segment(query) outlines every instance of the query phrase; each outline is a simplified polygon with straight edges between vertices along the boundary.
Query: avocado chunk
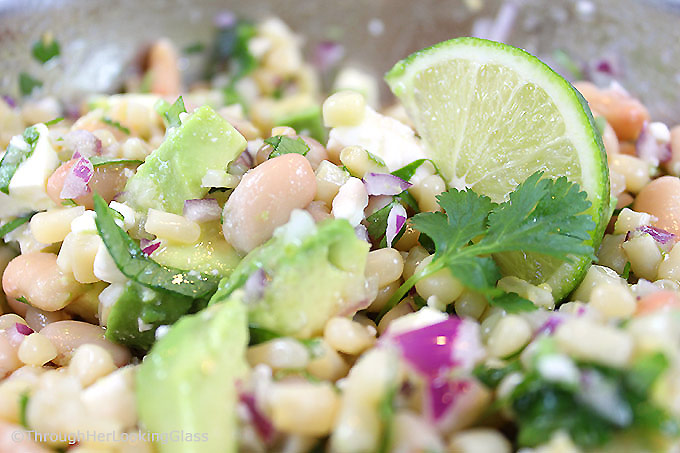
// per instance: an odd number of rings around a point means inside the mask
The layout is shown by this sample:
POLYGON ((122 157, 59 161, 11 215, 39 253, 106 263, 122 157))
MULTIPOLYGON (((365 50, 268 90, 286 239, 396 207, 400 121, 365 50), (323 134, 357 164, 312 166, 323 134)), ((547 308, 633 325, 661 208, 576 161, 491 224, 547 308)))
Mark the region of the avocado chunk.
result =
POLYGON ((316 225, 307 212, 298 210, 293 212, 290 222, 276 230, 272 239, 249 253, 239 264, 230 276, 222 280, 218 290, 211 300, 210 305, 218 302, 239 288, 245 288, 245 301, 248 307, 250 327, 270 330, 279 334, 304 339, 321 333, 327 320, 335 315, 354 312, 366 298, 364 273, 369 244, 357 238, 353 229, 345 219, 328 220, 316 225))
POLYGON ((117 292, 112 296, 116 298, 107 318, 106 338, 116 343, 125 345, 136 351, 147 351, 153 344, 155 340, 155 331, 159 326, 172 324, 190 311, 196 302, 188 297, 159 291, 145 287, 133 281, 129 281, 123 285, 106 288, 110 292, 117 292))
POLYGON ((245 352, 248 342, 247 313, 238 293, 226 300, 196 314, 183 317, 156 343, 139 368, 136 379, 137 403, 140 420, 146 430, 152 433, 182 432, 184 442, 157 442, 156 447, 159 453, 229 453, 237 451, 237 418, 236 409, 238 401, 237 382, 245 377, 249 370, 245 357, 245 352))
POLYGON ((229 275, 239 262, 241 257, 225 239, 222 235, 222 227, 219 221, 201 223, 201 234, 197 242, 193 244, 169 243, 162 244, 152 255, 153 260, 162 265, 179 268, 192 269, 205 274, 223 277, 229 275))
POLYGON ((226 170, 228 164, 236 158, 246 147, 246 140, 224 119, 208 106, 203 106, 187 117, 181 125, 174 130, 170 130, 167 137, 160 147, 151 153, 128 181, 124 191, 126 201, 137 210, 145 212, 151 208, 182 215, 185 200, 203 198, 210 189, 201 185, 202 179, 208 170, 226 170))

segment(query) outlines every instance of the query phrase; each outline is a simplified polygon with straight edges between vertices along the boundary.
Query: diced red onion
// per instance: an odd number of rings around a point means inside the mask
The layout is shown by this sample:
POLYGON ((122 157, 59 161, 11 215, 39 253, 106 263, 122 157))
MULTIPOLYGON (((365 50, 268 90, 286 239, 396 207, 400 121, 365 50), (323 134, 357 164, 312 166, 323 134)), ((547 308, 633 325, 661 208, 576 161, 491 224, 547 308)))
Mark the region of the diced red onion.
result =
POLYGON ((325 72, 337 65, 344 56, 345 50, 341 44, 333 41, 322 41, 315 48, 312 62, 318 70, 322 72, 325 72))
POLYGON ((205 222, 219 219, 222 213, 222 209, 216 199, 193 199, 184 201, 183 215, 188 219, 197 222, 205 222))
POLYGON ((258 409, 254 395, 250 393, 242 393, 239 398, 248 410, 249 415, 255 429, 262 440, 268 445, 274 440, 275 430, 272 422, 258 409))
POLYGON ((140 242, 140 246, 142 250, 143 253, 148 256, 152 254, 152 253, 160 247, 160 241, 156 240, 153 241, 145 239, 141 239, 140 242))
POLYGON ((413 185, 396 176, 384 173, 368 173, 363 179, 368 195, 397 195, 413 185))
POLYGON ((386 239, 387 247, 391 247, 392 243, 395 238, 399 233, 404 226, 407 219, 406 209, 400 203, 396 203, 389 212, 387 220, 386 235, 386 239))
POLYGON ((547 335, 551 335, 564 320, 560 317, 552 316, 542 325, 535 332, 534 336, 537 336, 543 334, 547 335))
POLYGON ((637 228, 636 230, 650 235, 657 242, 662 244, 666 244, 671 241, 675 241, 676 237, 674 234, 660 228, 655 227, 650 225, 645 225, 637 228))
POLYGON ((594 65, 594 70, 598 72, 613 76, 616 74, 615 66, 611 60, 607 59, 601 59, 596 61, 594 65))
POLYGON ((88 158, 97 155, 101 155, 102 151, 102 143, 100 139, 90 132, 85 130, 74 130, 64 136, 64 144, 66 148, 74 151, 73 158, 85 157, 88 158))
POLYGON ((479 338, 479 327, 475 323, 455 317, 451 317, 444 321, 397 335, 392 339, 399 347, 405 360, 416 370, 428 377, 433 378, 456 366, 469 368, 485 354, 479 338))
POLYGON ((59 198, 66 199, 74 199, 85 195, 91 192, 91 190, 88 184, 94 173, 94 169, 91 162, 86 158, 80 157, 72 167, 65 177, 63 187, 59 198))
POLYGON ((15 323, 15 327, 18 333, 27 336, 35 332, 34 331, 34 330, 27 325, 20 323, 15 323))
POLYGON ((649 123, 645 122, 636 141, 636 154, 643 160, 653 165, 658 166, 660 162, 668 162, 671 158, 671 149, 669 143, 658 143, 656 139, 650 131, 649 123))
POLYGON ((215 26, 220 29, 224 29, 233 27, 236 24, 237 20, 235 13, 229 10, 224 10, 215 15, 214 20, 215 26))
POLYGON ((356 236, 360 239, 370 243, 370 239, 369 237, 367 227, 362 224, 358 224, 354 229, 356 236))
POLYGON ((11 108, 15 108, 17 104, 16 105, 16 101, 13 98, 8 95, 2 95, 2 98, 11 108))
POLYGON ((252 167, 254 162, 253 159, 252 155, 246 150, 247 151, 244 151, 239 155, 235 161, 235 163, 240 164, 248 168, 252 167))
POLYGON ((249 276, 244 285, 245 297, 246 301, 250 302, 254 302, 262 298, 265 290, 269 282, 269 277, 263 269, 259 268, 249 276))
POLYGON ((467 391, 471 384, 466 380, 452 380, 443 378, 430 380, 428 384, 426 404, 430 416, 436 421, 440 420, 456 402, 459 396, 467 391))

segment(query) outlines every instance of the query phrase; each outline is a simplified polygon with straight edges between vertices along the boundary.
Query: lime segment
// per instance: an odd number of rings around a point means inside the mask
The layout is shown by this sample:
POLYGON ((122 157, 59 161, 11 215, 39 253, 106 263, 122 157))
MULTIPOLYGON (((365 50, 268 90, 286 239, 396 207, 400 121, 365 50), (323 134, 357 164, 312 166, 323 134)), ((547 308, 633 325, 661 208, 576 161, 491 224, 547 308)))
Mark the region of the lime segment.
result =
MULTIPOLYGON (((592 204, 589 213, 598 226, 591 236, 593 245, 597 246, 609 214, 609 185, 606 155, 590 111, 580 94, 565 80, 538 59, 522 50, 503 44, 475 38, 459 38, 441 43, 413 54, 395 65, 385 77, 395 95, 401 100, 420 134, 430 157, 435 161, 450 187, 469 189, 489 196, 495 201, 504 201, 515 187, 533 173, 540 170, 550 177, 565 176, 584 190, 592 204)), ((549 283, 557 300, 561 298, 576 286, 589 262, 587 257, 577 257, 569 263, 538 255, 526 255, 514 252, 495 257, 504 273, 518 276, 534 284, 549 283)))

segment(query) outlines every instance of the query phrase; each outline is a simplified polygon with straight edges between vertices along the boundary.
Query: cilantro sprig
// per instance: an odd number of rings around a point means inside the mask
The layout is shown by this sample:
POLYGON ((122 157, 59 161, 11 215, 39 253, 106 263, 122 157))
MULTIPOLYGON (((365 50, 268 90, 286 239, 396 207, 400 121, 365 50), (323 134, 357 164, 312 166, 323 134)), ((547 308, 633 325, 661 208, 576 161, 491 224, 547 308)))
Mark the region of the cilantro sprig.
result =
POLYGON ((554 180, 543 177, 543 173, 537 171, 509 195, 509 200, 499 204, 470 190, 462 191, 451 189, 438 196, 438 201, 444 212, 422 213, 415 215, 412 219, 413 226, 434 242, 435 252, 431 263, 407 280, 386 304, 380 316, 397 304, 418 281, 442 269, 449 269, 467 288, 483 293, 493 305, 495 297, 497 305, 512 304, 517 308, 519 296, 508 296, 495 286, 501 275, 499 268, 492 258, 493 254, 514 251, 531 252, 547 255, 562 260, 569 260, 572 255, 593 256, 593 248, 588 242, 589 232, 596 227, 591 216, 585 213, 591 204, 577 186, 563 177, 554 180))
POLYGON ((283 135, 278 135, 276 136, 270 137, 264 140, 265 143, 273 147, 273 151, 270 153, 269 158, 277 157, 286 154, 296 153, 305 156, 308 152, 310 148, 300 136, 296 139, 283 135))

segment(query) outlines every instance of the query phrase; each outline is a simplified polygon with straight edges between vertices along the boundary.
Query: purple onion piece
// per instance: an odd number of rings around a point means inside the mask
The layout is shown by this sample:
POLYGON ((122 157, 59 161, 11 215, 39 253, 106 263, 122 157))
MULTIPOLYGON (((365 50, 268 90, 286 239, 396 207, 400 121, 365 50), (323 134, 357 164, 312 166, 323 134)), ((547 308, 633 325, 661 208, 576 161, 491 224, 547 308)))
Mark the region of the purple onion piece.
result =
POLYGON ((20 323, 15 323, 15 327, 18 333, 27 336, 35 332, 34 331, 34 330, 28 326, 24 324, 20 323))
POLYGON ((384 173, 368 173, 363 179, 368 195, 397 195, 413 185, 396 176, 384 173))
POLYGON ((248 168, 252 168, 254 161, 252 156, 247 150, 245 151, 244 151, 239 155, 235 161, 235 164, 241 164, 246 167, 248 168))
POLYGON ((145 255, 149 256, 150 255, 160 247, 160 241, 152 242, 150 241, 145 245, 142 246, 142 241, 149 241, 142 239, 140 242, 140 246, 142 247, 142 251, 145 255))
POLYGON ((205 222, 220 219, 222 212, 220 205, 216 199, 193 199, 184 201, 183 215, 188 219, 197 222, 205 222))
POLYGON ((275 431, 274 427, 271 421, 261 412, 257 406, 254 395, 249 393, 244 393, 240 395, 240 401, 244 404, 247 409, 254 427, 260 437, 267 445, 271 444, 274 439, 275 431))
POLYGON ((88 185, 94 173, 94 169, 91 162, 87 159, 81 156, 76 162, 66 176, 64 180, 64 185, 60 194, 60 198, 65 199, 74 199, 86 195, 92 191, 88 185))
POLYGON ((12 108, 16 108, 17 105, 16 102, 11 96, 7 95, 2 95, 2 99, 12 108))
POLYGON ((97 155, 101 155, 102 151, 102 143, 100 139, 90 132, 85 130, 74 130, 64 136, 64 144, 66 148, 74 151, 73 158, 85 157, 88 158, 97 155))
POLYGON ((457 365, 453 352, 458 338, 458 334, 463 321, 455 316, 444 321, 418 329, 403 333, 394 337, 394 340, 399 347, 405 360, 411 364, 416 370, 428 377, 436 377, 444 370, 449 369, 457 365))
POLYGON ((460 395, 466 392, 471 385, 469 381, 463 380, 432 379, 428 381, 427 398, 427 404, 431 417, 436 422, 443 418, 446 413, 454 406, 460 395))
POLYGON ((603 59, 596 61, 594 67, 595 71, 609 75, 614 76, 615 73, 614 66, 610 60, 606 59, 603 59))
POLYGON ((262 298, 265 290, 269 282, 269 277, 263 269, 259 268, 249 276, 244 285, 245 297, 246 301, 250 302, 254 302, 262 298))
POLYGON ((640 226, 636 230, 650 235, 655 241, 661 244, 665 244, 676 241, 676 237, 674 234, 660 228, 648 225, 640 226))
POLYGON ((636 153, 639 158, 656 166, 661 162, 666 162, 670 160, 671 156, 671 149, 669 143, 658 143, 650 130, 649 123, 645 122, 637 139, 635 144, 636 148, 636 153))
POLYGON ((358 224, 354 229, 356 236, 360 239, 370 243, 370 239, 369 237, 367 227, 362 224, 358 224))
POLYGON ((387 247, 392 247, 392 242, 405 225, 407 218, 406 210, 399 202, 393 206, 388 215, 386 231, 386 239, 387 247))
POLYGON ((315 67, 321 72, 325 72, 337 65, 344 56, 345 54, 345 48, 340 44, 333 41, 322 41, 315 47, 312 61, 315 67))
POLYGON ((562 318, 556 316, 552 316, 536 330, 534 336, 538 336, 542 334, 549 335, 553 334, 559 325, 562 324, 563 320, 562 318))

